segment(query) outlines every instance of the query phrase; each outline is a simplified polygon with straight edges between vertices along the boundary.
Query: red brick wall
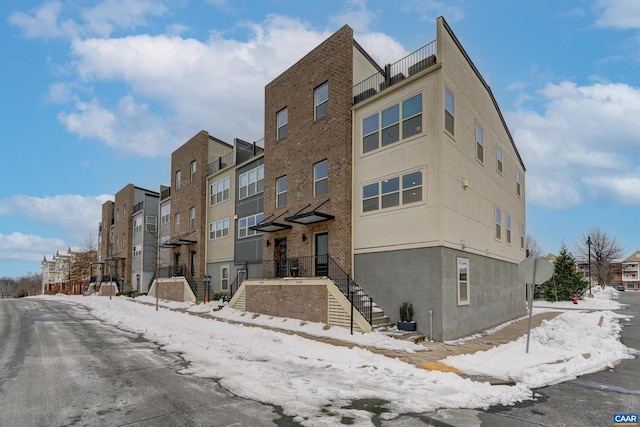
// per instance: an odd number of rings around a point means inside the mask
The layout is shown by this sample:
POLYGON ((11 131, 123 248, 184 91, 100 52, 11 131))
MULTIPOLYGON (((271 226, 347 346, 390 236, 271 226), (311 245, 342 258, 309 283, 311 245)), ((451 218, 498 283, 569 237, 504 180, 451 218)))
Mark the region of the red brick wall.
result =
POLYGON ((315 322, 328 322, 328 292, 325 285, 246 285, 245 304, 246 311, 268 315, 292 318, 315 322))
POLYGON ((283 223, 284 217, 292 215, 309 205, 303 212, 310 210, 328 200, 318 211, 334 215, 336 219, 311 225, 292 224, 292 229, 263 235, 263 251, 265 260, 274 259, 273 246, 266 248, 266 241, 279 237, 287 237, 288 257, 313 255, 313 233, 319 231, 329 231, 329 255, 336 260, 345 271, 351 272, 351 118, 353 67, 353 33, 346 25, 265 87, 265 147, 264 214, 266 219, 273 214, 273 218, 283 215, 277 220, 283 223), (313 164, 328 158, 328 194, 316 198, 313 194, 313 164), (328 81, 329 95, 327 116, 316 121, 314 115, 314 88, 328 81), (275 179, 287 174, 288 183, 287 206, 275 209, 275 179), (283 107, 288 107, 288 136, 277 142, 276 134, 277 130, 276 115, 283 107), (307 235, 307 241, 302 241, 302 233, 307 235))

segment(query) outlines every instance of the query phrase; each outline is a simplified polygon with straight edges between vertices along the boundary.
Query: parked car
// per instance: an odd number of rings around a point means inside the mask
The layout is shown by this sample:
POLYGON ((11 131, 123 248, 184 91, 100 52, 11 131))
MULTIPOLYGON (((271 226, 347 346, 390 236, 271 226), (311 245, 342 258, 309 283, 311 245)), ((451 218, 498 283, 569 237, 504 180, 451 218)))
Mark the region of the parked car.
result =
POLYGON ((624 285, 620 284, 618 285, 617 286, 617 290, 620 291, 625 291, 625 289, 624 285))

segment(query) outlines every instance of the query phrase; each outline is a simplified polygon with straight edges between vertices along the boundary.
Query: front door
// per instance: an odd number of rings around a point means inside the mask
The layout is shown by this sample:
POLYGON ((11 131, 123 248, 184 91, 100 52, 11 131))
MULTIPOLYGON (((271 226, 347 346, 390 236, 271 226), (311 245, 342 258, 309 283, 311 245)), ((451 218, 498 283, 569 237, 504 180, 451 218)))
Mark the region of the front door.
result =
POLYGON ((322 276, 328 276, 328 233, 326 232, 315 234, 314 238, 315 254, 315 276, 319 277, 322 276))
POLYGON ((195 271, 196 255, 196 251, 192 250, 191 252, 190 250, 190 274, 193 278, 195 275, 195 271))
POLYGON ((280 278, 287 276, 287 241, 286 237, 282 238, 278 238, 274 239, 274 256, 276 272, 276 277, 280 278))

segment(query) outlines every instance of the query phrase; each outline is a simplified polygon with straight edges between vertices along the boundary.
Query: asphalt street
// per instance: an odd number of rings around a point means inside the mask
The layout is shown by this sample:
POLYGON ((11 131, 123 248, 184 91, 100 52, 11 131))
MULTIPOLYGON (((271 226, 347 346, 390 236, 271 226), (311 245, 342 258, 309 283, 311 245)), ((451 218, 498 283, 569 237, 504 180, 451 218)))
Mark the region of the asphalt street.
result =
POLYGON ((179 373, 186 365, 179 355, 165 353, 155 344, 137 336, 100 323, 78 305, 53 301, 26 299, 0 300, 0 426, 120 426, 124 425, 147 426, 238 426, 291 425, 291 420, 278 414, 278 408, 233 396, 213 381, 179 373))

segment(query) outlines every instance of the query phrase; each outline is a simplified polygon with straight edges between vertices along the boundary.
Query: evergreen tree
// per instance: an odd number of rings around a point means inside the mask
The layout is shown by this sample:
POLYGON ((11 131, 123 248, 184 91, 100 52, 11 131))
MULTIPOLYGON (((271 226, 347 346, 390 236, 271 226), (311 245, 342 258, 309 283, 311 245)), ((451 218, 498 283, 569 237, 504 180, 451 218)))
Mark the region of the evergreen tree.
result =
POLYGON ((544 298, 548 301, 570 301, 575 292, 581 297, 589 285, 584 281, 581 273, 577 273, 575 269, 575 259, 563 242, 559 255, 554 262, 554 274, 552 278, 543 285, 543 290, 544 298))

